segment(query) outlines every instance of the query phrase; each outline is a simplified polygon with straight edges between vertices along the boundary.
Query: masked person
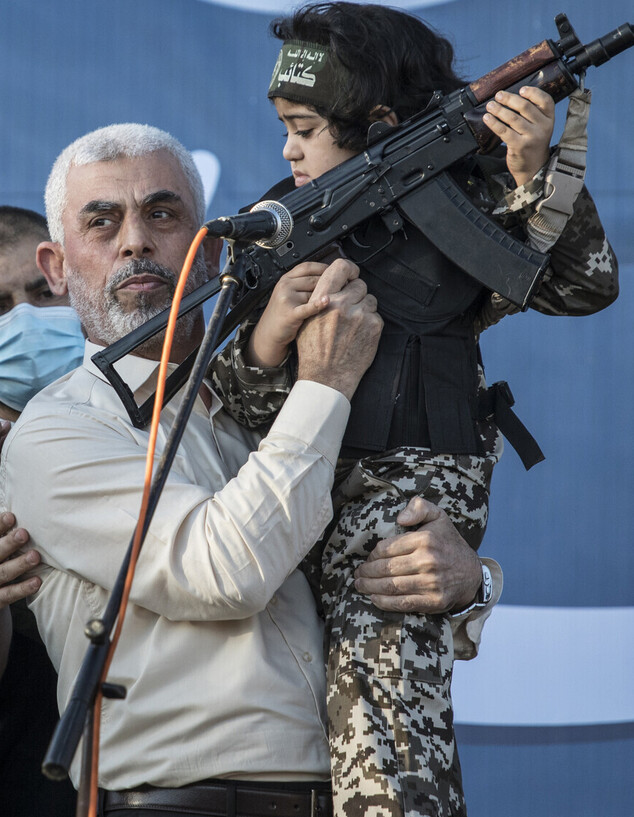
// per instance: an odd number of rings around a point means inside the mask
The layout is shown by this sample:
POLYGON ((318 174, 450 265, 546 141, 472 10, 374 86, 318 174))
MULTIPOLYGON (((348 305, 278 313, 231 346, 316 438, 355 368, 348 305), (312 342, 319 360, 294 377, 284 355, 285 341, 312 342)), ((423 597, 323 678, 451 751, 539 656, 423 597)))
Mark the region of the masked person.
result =
POLYGON ((0 209, 0 418, 15 420, 29 399, 46 385, 79 365, 83 355, 84 338, 79 320, 74 310, 69 307, 67 298, 53 295, 35 262, 35 253, 38 243, 48 237, 46 219, 34 211, 3 205, 0 209))
MULTIPOLYGON (((68 782, 58 786, 42 776, 40 765, 57 718, 56 691, 57 678, 37 631, 36 624, 22 600, 39 588, 41 581, 38 576, 22 577, 40 563, 40 557, 36 550, 28 548, 28 532, 16 526, 13 514, 4 513, 0 530, 0 650, 7 672, 0 671, 0 786, 3 792, 3 813, 8 817, 29 817, 35 813, 45 813, 55 817, 64 817, 73 813, 74 793, 68 782)), ((38 243, 49 238, 46 220, 36 211, 6 205, 0 207, 0 418, 15 422, 29 400, 42 388, 79 365, 83 357, 84 339, 77 313, 68 305, 67 296, 54 296, 35 262, 38 243)))
POLYGON ((42 388, 78 366, 83 358, 84 339, 78 317, 72 307, 52 306, 42 310, 27 304, 19 304, 0 318, 0 394, 3 404, 17 414, 22 410, 28 401, 42 388))
MULTIPOLYGON (((328 672, 328 722, 335 810, 338 815, 407 815, 411 817, 447 817, 466 814, 454 729, 450 690, 453 658, 472 658, 476 651, 451 635, 461 616, 384 614, 359 592, 354 573, 378 541, 401 532, 395 517, 412 495, 422 496, 444 509, 474 550, 479 547, 486 526, 491 473, 503 449, 495 405, 505 394, 485 387, 478 344, 479 332, 517 308, 461 272, 407 221, 386 251, 359 265, 385 324, 375 361, 356 391, 343 443, 334 494, 337 515, 320 544, 320 594, 325 613, 328 672)), ((466 84, 454 73, 452 46, 415 17, 394 9, 369 4, 321 3, 302 7, 291 16, 275 20, 270 29, 283 42, 268 93, 287 132, 283 155, 290 163, 294 178, 264 195, 267 200, 308 183, 364 149, 370 124, 379 120, 393 126, 425 108, 435 90, 449 93, 466 84)), ((554 100, 539 89, 526 87, 519 94, 501 93, 488 106, 487 125, 507 144, 497 157, 464 160, 451 171, 480 207, 496 214, 503 226, 523 240, 540 241, 544 234, 544 181, 554 122, 554 100)), ((618 294, 616 261, 586 188, 577 195, 569 222, 550 232, 552 264, 531 306, 550 315, 589 315, 611 304, 618 294)), ((326 296, 321 283, 282 279, 254 329, 255 318, 240 329, 238 341, 248 362, 271 373, 286 360, 297 325, 287 304, 326 296)), ((245 393, 239 417, 253 426, 266 421, 276 401, 260 389, 245 393)), ((363 234, 341 242, 343 251, 354 261, 382 230, 379 217, 363 226, 363 234)), ((467 608, 471 611, 485 601, 490 578, 484 565, 481 592, 467 608)))

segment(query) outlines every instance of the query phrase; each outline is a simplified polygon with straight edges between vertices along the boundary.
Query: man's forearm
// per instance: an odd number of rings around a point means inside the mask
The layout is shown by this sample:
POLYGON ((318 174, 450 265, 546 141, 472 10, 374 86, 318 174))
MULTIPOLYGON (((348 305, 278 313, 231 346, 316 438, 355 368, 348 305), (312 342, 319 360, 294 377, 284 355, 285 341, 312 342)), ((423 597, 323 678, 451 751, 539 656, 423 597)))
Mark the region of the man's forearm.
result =
MULTIPOLYGON (((226 448, 223 465, 209 436, 209 417, 192 418, 181 446, 181 457, 170 474, 143 547, 130 601, 169 618, 193 620, 243 618, 262 608, 318 538, 332 514, 330 495, 336 458, 349 413, 349 405, 340 393, 317 385, 299 383, 260 449, 248 456, 251 436, 224 416, 216 419, 215 434, 226 448), (229 482, 225 474, 239 471, 229 482)), ((8 503, 27 524, 45 563, 107 590, 113 586, 138 513, 145 459, 146 432, 129 430, 130 437, 79 415, 61 418, 48 414, 23 425, 7 447, 8 503), (74 467, 51 471, 49 466, 71 451, 74 467), (30 473, 33 481, 27 487, 18 475, 30 473), (31 500, 34 490, 40 499, 35 508, 31 500)))

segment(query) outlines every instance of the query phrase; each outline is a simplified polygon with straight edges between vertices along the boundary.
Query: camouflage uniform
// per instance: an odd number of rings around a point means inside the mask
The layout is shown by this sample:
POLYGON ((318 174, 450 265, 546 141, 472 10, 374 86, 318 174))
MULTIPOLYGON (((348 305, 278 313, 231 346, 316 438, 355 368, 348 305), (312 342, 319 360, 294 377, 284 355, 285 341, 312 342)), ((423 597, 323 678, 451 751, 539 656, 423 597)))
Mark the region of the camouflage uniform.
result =
MULTIPOLYGON (((472 547, 478 548, 486 526, 491 472, 502 451, 501 439, 490 417, 479 424, 486 456, 435 454, 420 448, 400 448, 354 462, 339 461, 333 495, 335 517, 303 567, 322 606, 326 627, 325 647, 328 681, 328 717, 336 817, 459 817, 466 814, 459 763, 454 734, 450 687, 454 657, 471 658, 475 652, 454 655, 451 620, 448 616, 384 613, 354 589, 353 572, 380 540, 402 532, 394 518, 412 496, 423 496, 442 507, 472 547)), ((571 219, 551 253, 551 266, 531 307, 548 315, 585 315, 603 308, 618 295, 616 262, 591 199, 585 188, 577 199, 571 219)), ((238 421, 257 427, 270 421, 292 383, 291 366, 268 371, 246 366, 244 359, 245 343, 255 322, 255 315, 239 330, 235 340, 217 357, 210 374, 217 390, 238 421)), ((480 193, 482 209, 493 209, 495 197, 505 196, 505 206, 496 213, 505 228, 518 232, 530 217, 543 185, 543 174, 517 192, 508 188, 508 174, 490 173, 491 206, 480 193)), ((486 300, 473 326, 476 334, 518 309, 493 292, 486 300)))
POLYGON ((490 476, 501 449, 495 447, 489 457, 436 455, 414 448, 401 448, 359 461, 334 491, 335 520, 326 534, 321 556, 322 576, 320 589, 326 627, 329 730, 334 794, 338 815, 425 815, 443 817, 465 814, 459 762, 454 737, 450 689, 454 655, 451 622, 447 616, 387 613, 377 609, 366 596, 355 591, 352 574, 381 539, 406 531, 395 523, 395 517, 413 496, 422 496, 443 508, 468 542, 476 548, 485 530, 490 476))

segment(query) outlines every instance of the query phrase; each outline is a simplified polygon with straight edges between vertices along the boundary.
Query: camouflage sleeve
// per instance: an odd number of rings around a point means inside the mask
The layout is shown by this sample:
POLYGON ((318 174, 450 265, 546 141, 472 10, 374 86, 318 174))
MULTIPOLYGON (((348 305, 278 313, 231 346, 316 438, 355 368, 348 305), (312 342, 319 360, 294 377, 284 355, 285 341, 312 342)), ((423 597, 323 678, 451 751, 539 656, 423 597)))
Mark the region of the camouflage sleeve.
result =
MULTIPOLYGON (((550 250, 551 262, 530 307, 542 313, 557 316, 568 315, 577 316, 595 313, 610 305, 618 295, 618 262, 606 236, 593 200, 585 186, 575 201, 572 214, 558 239, 550 250)), ((529 184, 511 191, 507 174, 501 173, 489 177, 490 189, 501 195, 501 200, 491 213, 510 233, 521 240, 527 240, 526 225, 535 212, 535 205, 542 195, 544 174, 542 169, 529 184)), ((476 323, 478 333, 507 315, 520 310, 495 292, 486 299, 476 323)))
POLYGON ((571 315, 576 316, 592 314, 609 306, 618 297, 618 262, 606 236, 592 197, 584 186, 575 202, 573 212, 560 237, 550 251, 551 260, 549 269, 530 307, 547 315, 571 315))
POLYGON ((249 337, 257 321, 257 316, 246 320, 238 329, 235 336, 213 359, 207 373, 215 391, 222 401, 225 408, 237 422, 249 428, 258 428, 272 423, 285 400, 293 384, 293 368, 290 356, 281 366, 272 368, 263 368, 246 365, 245 355, 249 337))

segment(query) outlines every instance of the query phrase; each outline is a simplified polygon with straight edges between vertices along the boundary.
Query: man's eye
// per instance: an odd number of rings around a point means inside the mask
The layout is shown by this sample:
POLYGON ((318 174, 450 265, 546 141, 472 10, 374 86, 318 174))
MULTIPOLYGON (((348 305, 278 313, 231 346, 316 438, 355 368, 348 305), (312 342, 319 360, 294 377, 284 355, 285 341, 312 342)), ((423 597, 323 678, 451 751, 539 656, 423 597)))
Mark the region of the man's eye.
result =
POLYGON ((296 135, 303 138, 307 138, 313 131, 312 127, 311 129, 302 130, 298 130, 296 131, 296 135))
POLYGON ((90 227, 94 227, 98 228, 111 226, 115 222, 112 218, 105 216, 101 216, 94 219, 90 222, 90 227))
POLYGON ((170 217, 171 213, 166 210, 154 210, 151 214, 151 219, 166 219, 170 217))
POLYGON ((43 289, 39 291, 35 294, 36 299, 44 301, 52 299, 54 297, 52 292, 47 288, 43 289))
POLYGON ((32 290, 29 296, 29 302, 35 306, 45 306, 50 304, 51 300, 55 300, 56 296, 51 291, 47 284, 43 282, 42 285, 32 290))

